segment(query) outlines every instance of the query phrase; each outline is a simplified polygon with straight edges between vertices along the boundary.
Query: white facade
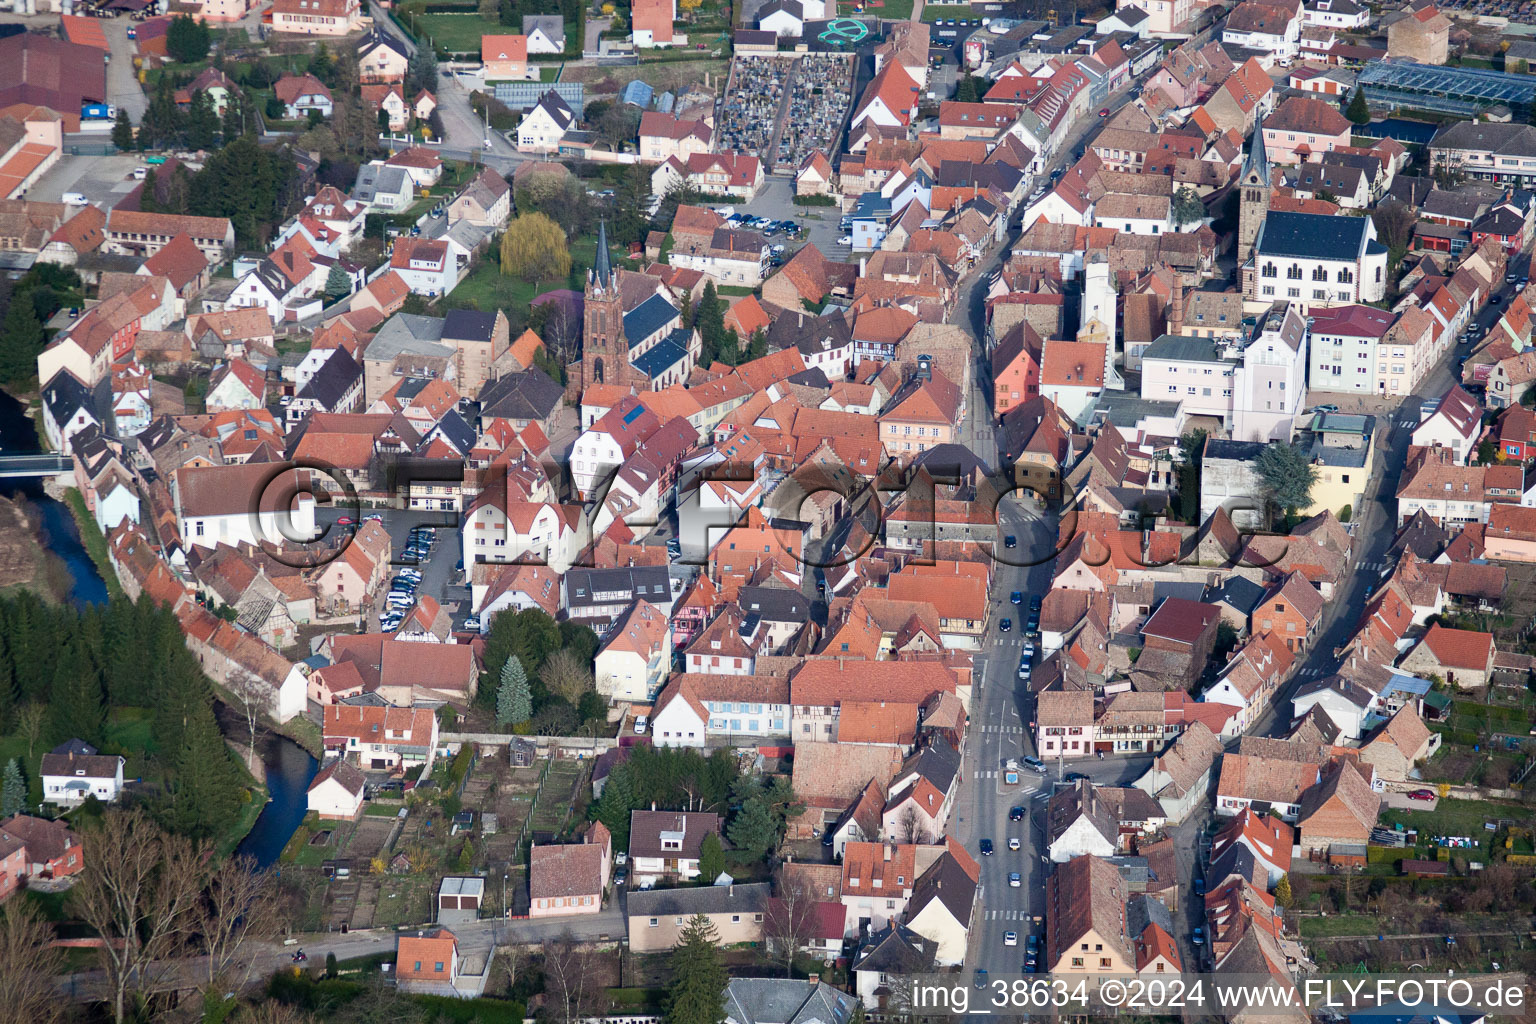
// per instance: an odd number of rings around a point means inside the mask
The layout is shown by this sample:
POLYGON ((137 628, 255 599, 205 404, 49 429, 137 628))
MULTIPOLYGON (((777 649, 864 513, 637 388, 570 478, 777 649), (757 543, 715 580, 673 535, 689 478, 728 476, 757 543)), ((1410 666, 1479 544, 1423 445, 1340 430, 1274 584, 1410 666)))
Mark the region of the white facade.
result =
POLYGON ((242 544, 260 545, 263 541, 276 542, 290 536, 302 540, 316 537, 315 502, 311 495, 299 494, 295 508, 285 513, 267 510, 197 516, 179 512, 179 533, 184 544, 212 549, 221 544, 237 547, 242 544))
POLYGON ((42 778, 44 802, 58 806, 69 807, 76 806, 91 796, 104 803, 116 802, 124 787, 123 767, 124 759, 116 756, 116 771, 114 776, 88 775, 85 768, 76 769, 74 775, 57 775, 43 774, 42 778))

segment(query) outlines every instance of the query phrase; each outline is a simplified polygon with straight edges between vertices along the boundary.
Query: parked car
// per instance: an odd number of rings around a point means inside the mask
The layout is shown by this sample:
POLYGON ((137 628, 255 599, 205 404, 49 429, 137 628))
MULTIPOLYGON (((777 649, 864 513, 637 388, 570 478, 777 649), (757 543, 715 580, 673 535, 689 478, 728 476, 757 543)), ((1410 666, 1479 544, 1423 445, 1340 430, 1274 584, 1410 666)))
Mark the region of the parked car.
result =
POLYGON ((633 730, 636 735, 642 735, 646 733, 648 724, 648 715, 638 715, 634 722, 633 730))
POLYGON ((469 631, 479 631, 481 627, 480 619, 476 616, 471 616, 466 618, 463 624, 463 629, 469 631))
POLYGON ((1197 946, 1203 945, 1205 940, 1203 927, 1197 927, 1193 929, 1191 939, 1192 943, 1197 946))
POLYGON ((1022 594, 1018 591, 1013 591, 1010 596, 1011 604, 1018 605, 1022 604, 1022 594))
POLYGON ((843 246, 847 246, 851 247, 852 243, 851 235, 844 235, 839 238, 837 244, 843 246))
POLYGON ((1011 549, 1017 547, 1017 538, 1013 535, 1005 535, 1005 548, 1011 549))
POLYGON ((1012 628, 1012 619, 1005 617, 999 621, 999 628, 1001 632, 1009 632, 1012 628))
POLYGON ((1436 795, 1433 791, 1426 789, 1420 789, 1410 792, 1408 795, 1409 799, 1421 801, 1432 801, 1436 799, 1436 795))
POLYGON ((1194 893, 1198 896, 1204 896, 1206 889, 1204 877, 1196 877, 1194 880, 1194 893))
POLYGON ((985 968, 980 968, 975 971, 973 984, 975 989, 979 990, 984 989, 987 983, 988 973, 985 968))
POLYGON ((1038 774, 1043 775, 1048 772, 1046 765, 1038 758, 1031 756, 1026 756, 1021 759, 1021 764, 1026 768, 1038 774))

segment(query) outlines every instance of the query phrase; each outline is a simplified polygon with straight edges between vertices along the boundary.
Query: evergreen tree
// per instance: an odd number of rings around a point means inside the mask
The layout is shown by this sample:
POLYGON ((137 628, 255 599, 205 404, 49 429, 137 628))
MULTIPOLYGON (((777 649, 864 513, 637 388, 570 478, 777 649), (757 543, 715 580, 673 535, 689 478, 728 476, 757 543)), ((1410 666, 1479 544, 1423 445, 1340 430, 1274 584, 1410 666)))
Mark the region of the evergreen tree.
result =
POLYGON ((632 774, 628 764, 620 763, 611 770, 601 796, 591 807, 591 817, 605 825, 611 834, 614 849, 627 849, 631 815, 632 810, 639 806, 632 782, 632 774))
POLYGON ((178 658, 162 673, 153 699, 155 735, 160 749, 173 759, 186 743, 190 724, 198 712, 208 707, 210 700, 206 682, 195 664, 178 658))
POLYGON ((19 758, 12 758, 6 763, 0 785, 0 818, 8 818, 22 810, 26 803, 26 785, 23 777, 19 758))
POLYGON ((225 110, 223 114, 221 128, 224 142, 227 145, 245 134, 245 103, 242 95, 237 92, 231 92, 228 98, 225 110))
POLYGON ((52 736, 60 742, 76 738, 100 747, 105 716, 105 709, 99 675, 78 636, 72 636, 64 646, 54 670, 50 716, 52 736))
POLYGON ((336 63, 325 43, 321 41, 311 59, 309 69, 309 73, 328 86, 335 86, 336 63))
POLYGON ((767 354, 766 332, 760 328, 753 332, 747 354, 748 361, 761 358, 767 354))
POLYGON ((44 328, 31 301, 20 301, 14 293, 0 328, 0 382, 13 386, 24 386, 36 375, 36 356, 42 350, 45 338, 44 328))
POLYGON ((1293 894, 1288 875, 1284 875, 1276 884, 1274 894, 1276 903, 1284 909, 1289 909, 1293 903, 1293 894))
POLYGON ((503 667, 497 697, 497 720, 500 725, 520 726, 532 716, 532 710, 529 681, 521 662, 515 654, 508 657, 503 667))
POLYGON ((432 47, 418 45, 409 61, 406 96, 407 100, 417 96, 422 89, 436 94, 439 83, 439 69, 437 55, 432 47))
POLYGON ((1370 111, 1362 89, 1357 88, 1345 111, 1345 115, 1348 120, 1357 125, 1364 125, 1369 123, 1371 119, 1370 111))
POLYGON ((728 829, 728 835, 732 843, 737 849, 754 856, 761 857, 771 849, 776 839, 776 830, 773 818, 764 799, 758 795, 746 801, 733 818, 728 829))
POLYGON ((702 346, 701 364, 707 365, 713 362, 719 357, 725 334, 724 318, 725 306, 718 295, 712 278, 706 284, 702 295, 696 307, 694 325, 700 334, 702 346))
POLYGON ((333 299, 344 297, 351 292, 351 279, 338 262, 332 265, 325 282, 324 290, 327 297, 333 299))
POLYGON ((124 152, 130 151, 134 145, 134 139, 133 126, 128 113, 125 108, 119 108, 112 132, 112 142, 117 149, 124 152))
POLYGON ((172 828, 179 833, 198 838, 206 838, 219 832, 236 817, 242 797, 240 780, 209 704, 205 705, 188 720, 184 741, 176 758, 170 817, 172 828))
POLYGON ((178 15, 172 19, 166 30, 166 51, 176 61, 182 63, 196 63, 207 57, 211 43, 211 34, 206 22, 189 15, 178 15))
POLYGON ((690 919, 670 959, 673 977, 666 996, 666 1018, 669 1024, 723 1024, 724 1017, 722 997, 728 978, 718 947, 720 941, 717 932, 701 913, 690 919))
POLYGON ((701 842, 701 849, 699 863, 699 879, 705 884, 712 884, 726 869, 723 848, 717 833, 711 832, 706 834, 701 842))
POLYGON ((213 103, 206 90, 200 90, 193 95, 187 118, 186 133, 188 144, 195 149, 210 149, 217 143, 219 132, 219 118, 213 103))

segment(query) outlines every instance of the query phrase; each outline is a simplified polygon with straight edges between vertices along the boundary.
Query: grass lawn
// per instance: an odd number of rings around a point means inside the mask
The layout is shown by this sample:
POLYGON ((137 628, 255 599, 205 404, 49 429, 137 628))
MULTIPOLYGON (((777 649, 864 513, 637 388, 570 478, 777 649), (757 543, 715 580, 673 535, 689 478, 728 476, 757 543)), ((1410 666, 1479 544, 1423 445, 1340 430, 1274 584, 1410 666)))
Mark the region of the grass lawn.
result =
MULTIPOLYGON (((498 264, 483 258, 468 276, 444 300, 445 308, 471 308, 486 312, 500 308, 526 308, 536 296, 550 290, 567 287, 568 281, 562 278, 539 282, 528 282, 521 279, 502 275, 498 264)), ((595 236, 576 239, 571 245, 573 266, 590 267, 595 260, 596 246, 595 236)), ((613 253, 615 261, 621 257, 618 253, 613 253)))
POLYGON ((925 4, 920 20, 927 22, 951 18, 955 19, 968 18, 972 17, 972 8, 967 4, 925 4))
POLYGON ((403 15, 408 24, 412 25, 418 35, 428 38, 434 46, 453 52, 479 54, 482 35, 492 35, 509 31, 497 22, 481 19, 477 13, 455 14, 424 13, 413 16, 403 15))
POLYGON ((1434 811, 1411 811, 1383 807, 1380 821, 1387 828, 1399 823, 1428 835, 1471 836, 1475 842, 1482 843, 1493 835, 1484 829, 1484 823, 1503 817, 1509 817, 1524 820, 1525 814, 1521 805, 1491 801, 1441 799, 1434 811))

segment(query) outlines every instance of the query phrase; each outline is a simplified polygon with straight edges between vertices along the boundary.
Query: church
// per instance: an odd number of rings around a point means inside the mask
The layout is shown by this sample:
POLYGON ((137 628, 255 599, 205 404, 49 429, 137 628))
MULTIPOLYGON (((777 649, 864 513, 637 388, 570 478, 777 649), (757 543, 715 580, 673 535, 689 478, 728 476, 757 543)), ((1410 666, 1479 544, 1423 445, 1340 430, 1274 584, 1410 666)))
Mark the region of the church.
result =
POLYGON ((567 366, 566 398, 576 402, 587 388, 600 383, 638 390, 658 390, 685 383, 701 354, 701 341, 697 331, 684 325, 683 314, 660 281, 648 275, 613 269, 604 222, 599 228, 595 265, 589 273, 584 292, 583 333, 581 359, 567 366))

